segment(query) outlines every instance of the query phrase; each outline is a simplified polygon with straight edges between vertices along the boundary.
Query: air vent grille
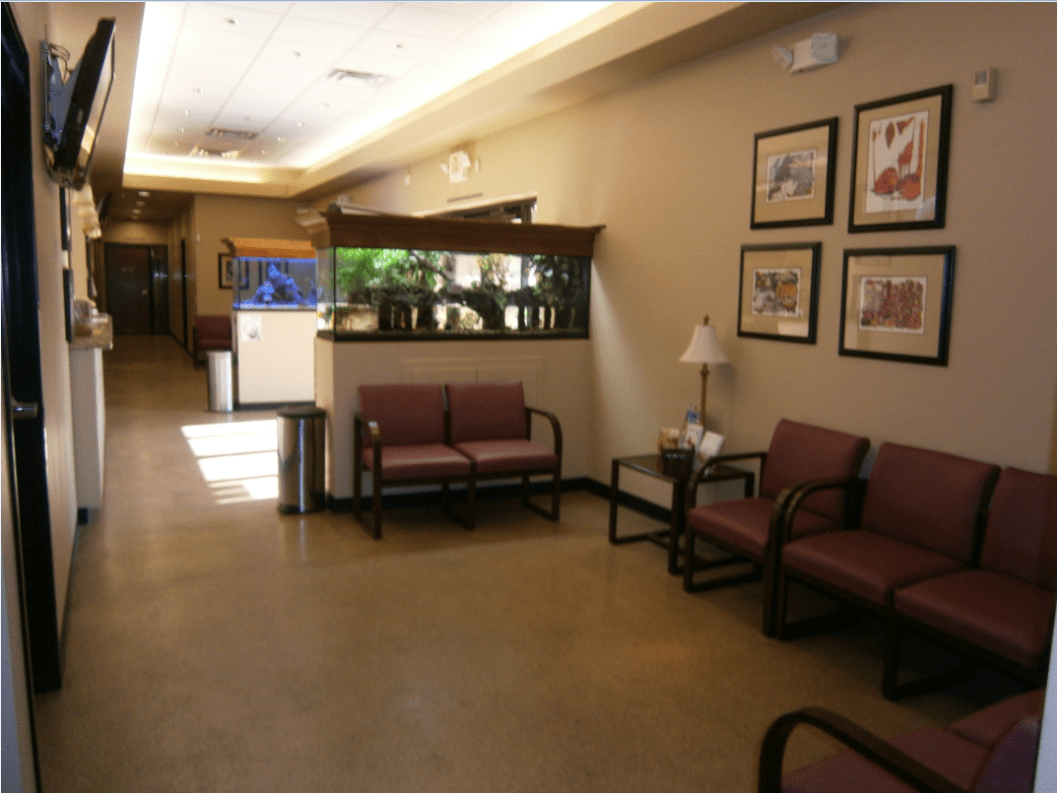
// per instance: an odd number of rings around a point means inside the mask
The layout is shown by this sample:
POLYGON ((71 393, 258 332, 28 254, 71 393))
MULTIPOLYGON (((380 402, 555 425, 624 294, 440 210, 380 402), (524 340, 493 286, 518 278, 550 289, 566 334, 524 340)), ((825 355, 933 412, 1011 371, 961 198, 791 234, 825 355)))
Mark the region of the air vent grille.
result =
POLYGON ((328 76, 328 80, 335 83, 345 83, 361 85, 377 85, 383 82, 387 79, 386 75, 339 68, 333 70, 328 76))
POLYGON ((258 132, 253 132, 212 127, 207 130, 206 135, 211 137, 218 138, 225 140, 250 141, 258 137, 258 132))

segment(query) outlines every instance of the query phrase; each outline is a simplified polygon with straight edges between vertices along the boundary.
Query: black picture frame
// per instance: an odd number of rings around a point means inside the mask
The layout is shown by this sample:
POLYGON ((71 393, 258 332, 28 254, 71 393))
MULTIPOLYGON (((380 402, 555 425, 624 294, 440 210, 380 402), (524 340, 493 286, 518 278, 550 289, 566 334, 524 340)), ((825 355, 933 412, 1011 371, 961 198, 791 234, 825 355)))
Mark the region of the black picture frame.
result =
POLYGON ((760 133, 754 136, 752 203, 750 229, 759 229, 833 224, 838 118, 834 117, 760 133))
POLYGON ((924 246, 920 247, 853 249, 844 250, 839 347, 839 355, 941 366, 947 366, 949 353, 955 255, 955 246, 924 246))
POLYGON ((742 245, 741 254, 737 336, 809 344, 816 344, 821 255, 821 241, 764 245, 742 245))
POLYGON ((888 231, 943 228, 945 224, 953 86, 947 85, 859 105, 855 109, 851 190, 848 232, 888 231))
POLYGON ((224 289, 232 289, 234 282, 234 258, 229 254, 222 253, 218 255, 218 278, 219 288, 224 289))

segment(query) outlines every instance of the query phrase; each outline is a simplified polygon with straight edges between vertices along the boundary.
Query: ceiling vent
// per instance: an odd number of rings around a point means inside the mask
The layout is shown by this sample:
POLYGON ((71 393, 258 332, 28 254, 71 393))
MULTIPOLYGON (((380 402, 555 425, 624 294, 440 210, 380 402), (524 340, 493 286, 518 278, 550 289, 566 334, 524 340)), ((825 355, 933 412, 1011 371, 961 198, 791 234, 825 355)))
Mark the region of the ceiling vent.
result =
POLYGON ((379 85, 388 78, 384 75, 347 69, 337 68, 332 71, 328 76, 328 82, 337 83, 352 84, 362 86, 372 86, 379 85))
POLYGON ((232 141, 251 141, 258 137, 258 133, 246 131, 212 127, 207 130, 206 135, 212 137, 232 141))
POLYGON ((241 150, 237 149, 225 150, 205 147, 201 145, 197 145, 191 150, 190 155, 207 158, 212 158, 235 159, 240 155, 241 150))

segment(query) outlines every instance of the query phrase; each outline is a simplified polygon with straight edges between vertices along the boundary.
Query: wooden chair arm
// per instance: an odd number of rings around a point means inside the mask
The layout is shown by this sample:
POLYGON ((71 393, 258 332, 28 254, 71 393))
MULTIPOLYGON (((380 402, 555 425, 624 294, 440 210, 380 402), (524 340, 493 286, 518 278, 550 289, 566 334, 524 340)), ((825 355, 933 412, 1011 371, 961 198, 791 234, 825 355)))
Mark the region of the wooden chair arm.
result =
POLYGON ((364 433, 363 429, 365 423, 370 434, 374 472, 377 472, 380 465, 381 453, 380 429, 377 422, 366 418, 360 413, 355 413, 354 418, 354 472, 362 471, 362 456, 364 433))
POLYGON ((850 748, 855 753, 922 793, 967 793, 964 789, 954 784, 931 769, 855 723, 827 709, 811 707, 783 715, 773 722, 764 737, 759 760, 758 793, 781 793, 782 767, 786 745, 794 729, 801 724, 807 724, 826 733, 850 748))
POLYGON ((724 464, 736 461, 754 459, 760 459, 760 477, 757 478, 757 483, 762 475, 762 470, 766 460, 767 451, 720 455, 709 459, 707 464, 700 466, 694 473, 687 486, 686 509, 696 506, 697 491, 700 481, 714 464, 724 464))
POLYGON ((794 514, 806 498, 812 494, 823 490, 842 488, 849 491, 845 525, 850 528, 858 527, 858 509, 866 482, 858 477, 852 477, 838 477, 805 481, 784 490, 777 499, 772 521, 777 521, 775 539, 783 544, 789 540, 794 514))
POLYGON ((555 414, 541 409, 530 407, 526 407, 527 428, 528 436, 531 439, 531 425, 532 415, 536 414, 547 419, 550 423, 553 432, 554 446, 553 450, 557 457, 562 458, 562 432, 559 420, 555 414))

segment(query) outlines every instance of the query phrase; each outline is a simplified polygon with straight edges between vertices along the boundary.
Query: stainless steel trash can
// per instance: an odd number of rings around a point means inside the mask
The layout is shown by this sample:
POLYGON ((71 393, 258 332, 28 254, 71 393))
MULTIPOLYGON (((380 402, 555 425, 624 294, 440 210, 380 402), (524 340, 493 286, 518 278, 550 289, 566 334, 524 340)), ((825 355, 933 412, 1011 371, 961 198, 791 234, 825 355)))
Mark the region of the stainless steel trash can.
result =
POLYGON ((232 351, 207 351, 208 377, 208 409, 213 412, 231 412, 233 408, 233 396, 232 351))
POLYGON ((285 513, 303 513, 321 510, 325 505, 325 410, 314 406, 287 406, 277 411, 279 492, 278 511, 285 513))

